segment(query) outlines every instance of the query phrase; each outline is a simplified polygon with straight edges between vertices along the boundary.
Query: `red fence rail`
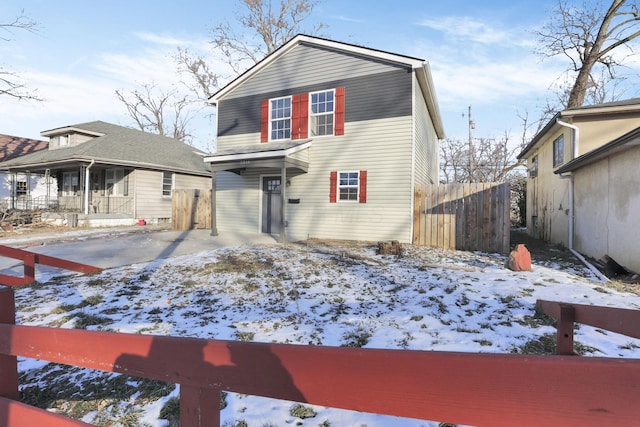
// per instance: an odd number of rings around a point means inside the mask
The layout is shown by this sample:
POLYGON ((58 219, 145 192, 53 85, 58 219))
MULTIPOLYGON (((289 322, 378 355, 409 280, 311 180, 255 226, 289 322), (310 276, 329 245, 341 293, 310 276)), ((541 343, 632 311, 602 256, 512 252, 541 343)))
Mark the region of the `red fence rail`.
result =
POLYGON ((14 276, 10 275, 0 274, 0 284, 7 286, 19 286, 35 282, 35 268, 36 264, 40 264, 83 273, 91 273, 101 271, 100 268, 63 259, 10 247, 4 245, 0 245, 0 256, 21 260, 24 262, 24 270, 23 277, 14 276))
POLYGON ((537 308, 546 314, 558 320, 557 329, 557 354, 570 355, 574 354, 573 337, 574 323, 580 323, 640 339, 640 310, 586 305, 542 300, 538 300, 536 304, 537 308))
MULTIPOLYGON (((482 426, 597 425, 633 425, 640 417, 637 397, 640 393, 640 360, 563 356, 542 356, 341 348, 255 343, 47 328, 14 325, 7 312, 14 313, 14 297, 11 288, 0 290, 0 424, 12 427, 51 426, 85 426, 89 424, 68 419, 18 402, 16 364, 17 356, 153 379, 180 384, 180 425, 184 427, 220 426, 220 391, 229 391, 358 411, 482 426)), ((539 303, 544 310, 557 314, 556 303, 546 301, 539 303)), ((581 307, 574 307, 575 319, 591 319, 581 307)))

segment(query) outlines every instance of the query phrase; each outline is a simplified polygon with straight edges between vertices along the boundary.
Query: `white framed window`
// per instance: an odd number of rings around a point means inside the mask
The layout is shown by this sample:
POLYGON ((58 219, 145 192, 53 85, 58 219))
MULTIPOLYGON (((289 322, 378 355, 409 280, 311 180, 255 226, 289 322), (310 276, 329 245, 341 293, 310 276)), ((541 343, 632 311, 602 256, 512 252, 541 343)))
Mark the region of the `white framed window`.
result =
POLYGON ((347 172, 338 172, 338 200, 346 202, 358 202, 359 200, 358 196, 359 188, 359 171, 349 171, 347 172))
POLYGON ((315 92, 310 93, 310 111, 309 115, 310 125, 310 136, 317 136, 334 135, 334 129, 335 95, 335 90, 332 89, 327 91, 315 92))
POLYGON ((78 172, 63 172, 62 193, 63 196, 73 196, 77 194, 79 190, 79 179, 78 172))
POLYGON ((555 167, 563 164, 564 160, 563 161, 564 155, 564 135, 561 135, 553 141, 553 166, 555 167))
POLYGON ((26 180, 21 180, 19 179, 16 183, 16 196, 26 196, 28 193, 28 185, 26 180))
POLYGON ((269 116, 270 140, 282 140, 291 138, 291 121, 292 115, 291 96, 287 97, 277 98, 269 100, 269 116))
POLYGON ((537 177, 538 175, 538 157, 537 155, 533 157, 531 161, 531 166, 529 172, 530 177, 533 178, 537 177))
POLYGON ((174 187, 174 174, 173 172, 163 171, 162 186, 162 196, 164 196, 168 197, 172 195, 172 191, 174 187))
POLYGON ((125 169, 121 168, 114 168, 110 169, 105 169, 105 177, 106 195, 111 196, 123 196, 127 195, 126 180, 126 174, 125 169))

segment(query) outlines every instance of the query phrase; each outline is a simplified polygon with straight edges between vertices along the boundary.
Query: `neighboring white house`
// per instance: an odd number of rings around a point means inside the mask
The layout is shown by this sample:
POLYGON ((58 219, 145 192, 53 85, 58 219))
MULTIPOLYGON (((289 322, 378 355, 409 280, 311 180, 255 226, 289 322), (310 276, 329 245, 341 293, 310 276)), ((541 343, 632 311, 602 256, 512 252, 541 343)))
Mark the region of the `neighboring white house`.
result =
MULTIPOLYGON (((11 173, 0 169, 0 210, 4 211, 13 208, 24 209, 38 207, 48 207, 50 200, 55 200, 57 189, 56 181, 49 175, 34 174, 29 172, 11 173)), ((47 141, 31 139, 8 135, 0 134, 0 162, 8 161, 27 154, 47 149, 48 145, 47 141)))
POLYGON ((305 35, 298 35, 215 94, 209 101, 217 107, 217 152, 205 159, 214 172, 214 192, 215 196, 214 229, 279 234, 282 240, 302 240, 310 237, 361 240, 395 239, 404 242, 412 242, 414 189, 416 184, 438 182, 438 144, 444 133, 437 101, 428 63, 421 59, 305 35))
MULTIPOLYGON (((55 182, 50 210, 61 213, 77 215, 79 225, 93 226, 100 225, 132 224, 142 219, 148 222, 170 222, 172 214, 172 190, 177 189, 196 189, 209 190, 211 175, 208 165, 203 162, 205 154, 193 147, 171 138, 99 121, 95 121, 43 131, 42 135, 49 138, 48 148, 2 162, 0 168, 17 176, 28 173, 51 177, 55 182)), ((33 204, 39 195, 36 188, 28 187, 24 196, 25 202, 33 204)), ((20 180, 12 183, 12 194, 19 195, 22 190, 20 180)))

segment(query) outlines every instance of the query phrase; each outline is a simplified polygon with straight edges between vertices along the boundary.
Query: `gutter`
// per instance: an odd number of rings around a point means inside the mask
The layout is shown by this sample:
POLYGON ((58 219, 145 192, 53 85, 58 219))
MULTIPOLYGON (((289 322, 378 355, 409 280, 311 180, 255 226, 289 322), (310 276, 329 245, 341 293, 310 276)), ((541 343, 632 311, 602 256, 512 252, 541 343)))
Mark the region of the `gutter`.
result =
MULTIPOLYGON (((603 282, 607 282, 610 280, 590 263, 578 252, 574 248, 574 223, 575 219, 574 206, 574 177, 572 173, 568 175, 559 174, 561 179, 569 179, 569 220, 568 243, 568 249, 578 259, 603 282)), ((561 121, 560 119, 556 119, 556 123, 569 128, 573 130, 572 137, 573 159, 578 158, 579 136, 579 129, 577 126, 561 121)))

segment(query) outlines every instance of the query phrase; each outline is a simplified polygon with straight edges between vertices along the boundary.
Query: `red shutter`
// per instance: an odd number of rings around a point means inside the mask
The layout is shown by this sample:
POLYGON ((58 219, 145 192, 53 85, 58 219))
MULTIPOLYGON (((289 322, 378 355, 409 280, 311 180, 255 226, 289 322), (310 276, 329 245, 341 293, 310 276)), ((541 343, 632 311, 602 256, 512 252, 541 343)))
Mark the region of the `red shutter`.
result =
POLYGON ((291 129, 291 139, 304 139, 308 137, 308 93, 293 95, 292 98, 292 106, 291 129))
POLYGON ((261 106, 261 137, 260 142, 263 143, 268 141, 269 137, 268 132, 269 134, 269 100, 263 100, 261 106))
POLYGON ((344 135, 345 109, 345 87, 338 87, 335 91, 336 104, 335 109, 335 126, 334 133, 336 136, 340 135, 344 135))
POLYGON ((300 132, 300 110, 301 106, 300 104, 302 95, 298 94, 292 96, 291 104, 292 108, 291 115, 291 140, 301 139, 300 132))
POLYGON ((359 174, 359 203, 366 203, 367 181, 367 172, 366 170, 364 171, 360 171, 359 174))
POLYGON ((337 199, 337 173, 336 171, 332 171, 331 173, 330 171, 330 203, 336 203, 337 199))
POLYGON ((309 97, 308 93, 300 94, 300 115, 299 119, 300 131, 299 137, 302 139, 308 138, 309 110, 309 97))

